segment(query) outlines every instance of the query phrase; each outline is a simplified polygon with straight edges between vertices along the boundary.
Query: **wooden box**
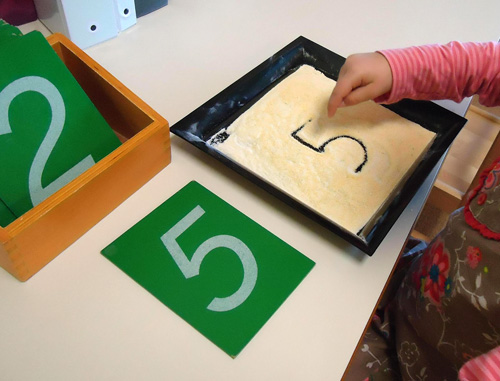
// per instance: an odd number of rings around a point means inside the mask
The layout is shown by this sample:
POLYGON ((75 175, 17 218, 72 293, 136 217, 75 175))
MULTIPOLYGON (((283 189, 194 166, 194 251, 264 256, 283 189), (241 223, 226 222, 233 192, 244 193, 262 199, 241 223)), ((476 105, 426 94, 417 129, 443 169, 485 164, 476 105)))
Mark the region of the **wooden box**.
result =
POLYGON ((170 137, 168 122, 68 39, 59 33, 46 38, 103 116, 121 139, 123 144, 70 183, 4 228, 0 227, 0 266, 21 281, 27 280, 103 218, 168 164, 171 160, 170 137))

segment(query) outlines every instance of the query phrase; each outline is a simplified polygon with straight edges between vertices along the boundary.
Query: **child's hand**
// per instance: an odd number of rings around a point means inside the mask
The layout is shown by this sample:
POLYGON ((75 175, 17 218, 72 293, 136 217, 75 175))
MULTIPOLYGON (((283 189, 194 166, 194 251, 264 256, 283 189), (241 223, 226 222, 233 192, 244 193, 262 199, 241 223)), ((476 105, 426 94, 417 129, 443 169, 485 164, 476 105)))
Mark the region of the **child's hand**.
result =
POLYGON ((354 105, 367 100, 373 99, 390 91, 392 87, 392 73, 388 62, 382 54, 378 53, 363 53, 349 56, 340 71, 337 83, 331 94, 328 105, 328 116, 332 117, 339 107, 354 105))

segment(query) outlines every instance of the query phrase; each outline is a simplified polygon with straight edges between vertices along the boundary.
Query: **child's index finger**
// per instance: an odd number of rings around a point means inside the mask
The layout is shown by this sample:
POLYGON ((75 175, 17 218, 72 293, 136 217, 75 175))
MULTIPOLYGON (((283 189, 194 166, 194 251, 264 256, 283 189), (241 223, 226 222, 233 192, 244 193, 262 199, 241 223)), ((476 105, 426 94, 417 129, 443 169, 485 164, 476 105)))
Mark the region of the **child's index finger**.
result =
POLYGON ((339 81, 334 88, 328 102, 328 116, 333 117, 338 108, 342 106, 344 98, 352 91, 352 87, 345 81, 339 81))

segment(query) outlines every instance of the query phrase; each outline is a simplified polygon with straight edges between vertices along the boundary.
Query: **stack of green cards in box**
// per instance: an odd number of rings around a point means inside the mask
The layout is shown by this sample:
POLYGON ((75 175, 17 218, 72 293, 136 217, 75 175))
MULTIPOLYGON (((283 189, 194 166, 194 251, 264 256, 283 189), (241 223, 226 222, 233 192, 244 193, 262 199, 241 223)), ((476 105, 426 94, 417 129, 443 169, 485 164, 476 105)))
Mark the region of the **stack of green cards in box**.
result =
POLYGON ((232 357, 237 355, 306 276, 314 265, 312 261, 196 182, 191 182, 102 251, 106 257, 161 301, 232 357))
POLYGON ((119 146, 119 140, 80 86, 40 32, 33 32, 23 35, 10 25, 3 23, 0 26, 0 163, 0 225, 5 226, 41 202, 74 179, 119 146))
POLYGON ((0 19, 0 44, 1 44, 6 41, 10 41, 12 37, 21 36, 22 36, 22 33, 18 28, 7 23, 4 20, 0 19))

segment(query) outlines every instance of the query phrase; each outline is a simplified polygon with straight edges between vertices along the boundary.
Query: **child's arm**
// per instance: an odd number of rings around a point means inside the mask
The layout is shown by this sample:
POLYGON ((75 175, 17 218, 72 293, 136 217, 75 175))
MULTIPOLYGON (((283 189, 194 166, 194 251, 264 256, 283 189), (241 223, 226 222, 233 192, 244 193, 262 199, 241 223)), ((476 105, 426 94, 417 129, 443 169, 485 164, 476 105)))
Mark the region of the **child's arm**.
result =
POLYGON ((333 91, 328 107, 329 115, 333 116, 338 106, 355 104, 365 100, 372 99, 381 103, 393 103, 405 98, 430 100, 443 99, 451 99, 459 102, 465 97, 478 93, 480 103, 487 106, 500 105, 500 44, 494 42, 480 43, 468 43, 452 42, 446 45, 427 45, 402 49, 388 50, 366 55, 356 55, 348 57, 346 61, 347 69, 341 69, 336 87, 333 91), (377 65, 369 66, 367 59, 376 54, 384 56, 392 74, 390 78, 391 86, 389 90, 382 92, 383 88, 362 97, 357 98, 356 93, 360 94, 362 89, 367 88, 369 83, 365 78, 372 78, 371 83, 387 83, 389 78, 385 70, 381 70, 377 65), (348 76, 348 72, 356 72, 365 79, 357 82, 353 80, 353 76, 348 76))
POLYGON ((500 345, 489 352, 478 357, 472 359, 465 363, 461 368, 458 375, 460 381, 496 381, 500 379, 500 345))

